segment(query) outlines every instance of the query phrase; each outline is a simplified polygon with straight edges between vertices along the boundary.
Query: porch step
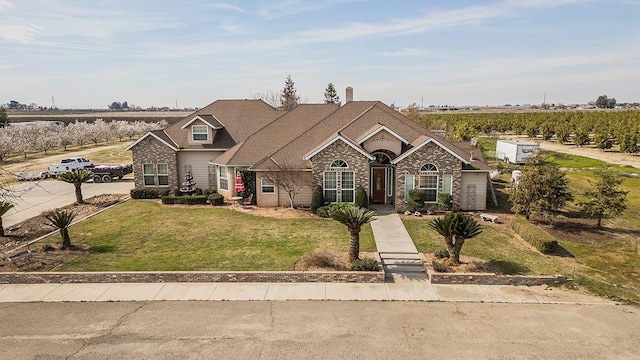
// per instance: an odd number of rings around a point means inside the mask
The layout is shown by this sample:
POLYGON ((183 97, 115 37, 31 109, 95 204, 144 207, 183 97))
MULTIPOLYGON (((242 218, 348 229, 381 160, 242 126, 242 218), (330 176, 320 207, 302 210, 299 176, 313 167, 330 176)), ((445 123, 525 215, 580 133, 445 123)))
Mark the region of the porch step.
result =
POLYGON ((387 271, 393 273, 424 273, 425 271, 424 267, 421 265, 384 265, 385 271, 387 271))
POLYGON ((384 260, 383 258, 383 263, 387 265, 415 265, 422 266, 424 262, 420 259, 391 259, 385 258, 384 260))

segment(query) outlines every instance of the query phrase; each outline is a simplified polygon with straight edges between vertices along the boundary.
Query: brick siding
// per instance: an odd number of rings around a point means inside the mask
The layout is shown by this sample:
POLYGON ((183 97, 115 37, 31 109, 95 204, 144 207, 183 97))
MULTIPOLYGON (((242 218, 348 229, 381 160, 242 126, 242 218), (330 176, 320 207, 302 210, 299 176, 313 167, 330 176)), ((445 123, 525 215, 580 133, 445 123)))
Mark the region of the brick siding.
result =
POLYGON ((177 153, 151 136, 149 136, 131 149, 133 154, 134 177, 135 187, 143 187, 143 164, 147 164, 168 163, 169 178, 169 186, 155 187, 161 193, 168 190, 172 192, 179 186, 177 164, 177 153))

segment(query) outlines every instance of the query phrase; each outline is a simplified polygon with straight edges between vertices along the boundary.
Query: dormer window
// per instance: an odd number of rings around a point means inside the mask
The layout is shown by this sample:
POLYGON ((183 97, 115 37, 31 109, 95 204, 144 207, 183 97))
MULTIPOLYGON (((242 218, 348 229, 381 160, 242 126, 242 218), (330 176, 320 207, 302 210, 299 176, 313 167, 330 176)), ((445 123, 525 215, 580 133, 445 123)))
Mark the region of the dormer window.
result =
POLYGON ((205 125, 193 125, 192 128, 192 140, 195 141, 208 141, 208 127, 205 125))

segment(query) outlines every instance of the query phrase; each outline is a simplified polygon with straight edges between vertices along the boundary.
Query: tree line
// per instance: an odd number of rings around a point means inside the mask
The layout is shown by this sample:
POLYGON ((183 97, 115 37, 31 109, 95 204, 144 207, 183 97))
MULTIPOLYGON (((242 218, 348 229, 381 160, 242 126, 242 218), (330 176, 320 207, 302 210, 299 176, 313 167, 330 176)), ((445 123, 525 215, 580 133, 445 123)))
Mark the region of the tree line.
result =
POLYGON ((149 131, 161 129, 167 127, 167 122, 163 120, 155 123, 148 123, 141 121, 130 122, 125 120, 115 120, 107 122, 102 119, 97 119, 92 123, 76 121, 67 125, 58 124, 54 125, 20 126, 11 126, 0 128, 0 163, 12 156, 21 155, 26 157, 28 153, 46 152, 61 148, 66 151, 68 146, 75 145, 82 147, 87 144, 92 143, 96 145, 101 142, 108 142, 117 138, 119 142, 126 139, 130 140, 149 131))
POLYGON ((619 145, 621 152, 636 153, 640 151, 640 112, 635 110, 623 111, 580 111, 501 113, 438 114, 421 114, 416 111, 409 111, 407 116, 428 128, 434 130, 445 130, 448 136, 457 141, 467 141, 474 137, 482 134, 489 135, 493 133, 512 133, 516 135, 527 135, 531 138, 541 138, 545 140, 555 140, 563 144, 573 144, 577 146, 584 146, 592 144, 603 150, 611 149, 615 145, 619 145))

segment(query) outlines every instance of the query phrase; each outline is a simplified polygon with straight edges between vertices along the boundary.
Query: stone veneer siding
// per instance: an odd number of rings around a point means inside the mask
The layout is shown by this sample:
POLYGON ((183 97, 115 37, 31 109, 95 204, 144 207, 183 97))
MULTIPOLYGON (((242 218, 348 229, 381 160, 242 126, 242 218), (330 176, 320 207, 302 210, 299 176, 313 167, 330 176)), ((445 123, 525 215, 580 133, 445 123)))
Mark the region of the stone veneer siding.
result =
POLYGON ((453 175, 452 188, 452 201, 454 209, 460 208, 460 200, 462 168, 462 162, 454 156, 434 143, 429 143, 418 150, 401 161, 396 166, 396 174, 395 191, 396 197, 395 206, 397 211, 405 211, 409 209, 404 198, 405 192, 405 175, 410 174, 416 176, 416 183, 421 167, 428 163, 434 164, 437 168, 439 177, 438 182, 438 194, 442 191, 443 174, 449 174, 453 175))
POLYGON ((319 185, 324 188, 323 179, 323 173, 326 171, 331 171, 329 168, 332 162, 336 160, 344 160, 348 165, 347 171, 355 171, 354 177, 355 187, 362 186, 370 197, 369 186, 369 160, 363 155, 342 141, 338 140, 311 158, 313 173, 313 185, 319 185))
POLYGON ((146 187, 158 189, 161 193, 167 190, 173 192, 179 185, 178 181, 177 158, 177 153, 162 143, 151 136, 147 137, 131 149, 133 154, 134 177, 135 187, 144 187, 143 182, 143 164, 147 164, 168 163, 169 178, 169 186, 150 187, 146 187))
POLYGON ((153 283, 176 282, 273 282, 281 283, 314 282, 365 283, 382 283, 386 280, 384 271, 370 272, 343 272, 80 272, 76 273, 68 272, 46 272, 0 273, 0 284, 30 284, 53 283, 153 283))

